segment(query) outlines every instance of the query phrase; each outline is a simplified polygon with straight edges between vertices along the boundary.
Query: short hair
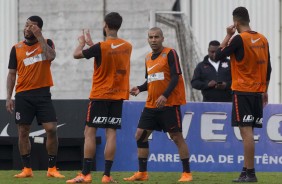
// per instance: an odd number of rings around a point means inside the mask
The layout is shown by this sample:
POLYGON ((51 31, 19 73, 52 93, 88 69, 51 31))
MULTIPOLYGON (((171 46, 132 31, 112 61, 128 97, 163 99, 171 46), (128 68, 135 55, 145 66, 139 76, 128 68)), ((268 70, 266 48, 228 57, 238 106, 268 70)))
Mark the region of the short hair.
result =
POLYGON ((162 28, 157 27, 153 27, 148 30, 150 31, 159 31, 162 37, 163 37, 163 33, 161 29, 162 28))
POLYGON ((248 25, 250 21, 248 10, 244 7, 236 7, 238 8, 234 9, 233 14, 232 12, 233 18, 237 21, 238 21, 244 25, 248 25))
POLYGON ((104 20, 107 25, 109 29, 118 30, 119 30, 119 29, 121 26, 123 20, 120 14, 116 12, 112 12, 108 14, 107 14, 104 19, 104 20))
POLYGON ((220 46, 220 42, 216 40, 211 41, 209 42, 209 46, 220 46))
POLYGON ((36 15, 32 16, 31 16, 27 19, 33 22, 37 22, 37 25, 41 30, 43 26, 43 20, 41 19, 42 18, 36 15))

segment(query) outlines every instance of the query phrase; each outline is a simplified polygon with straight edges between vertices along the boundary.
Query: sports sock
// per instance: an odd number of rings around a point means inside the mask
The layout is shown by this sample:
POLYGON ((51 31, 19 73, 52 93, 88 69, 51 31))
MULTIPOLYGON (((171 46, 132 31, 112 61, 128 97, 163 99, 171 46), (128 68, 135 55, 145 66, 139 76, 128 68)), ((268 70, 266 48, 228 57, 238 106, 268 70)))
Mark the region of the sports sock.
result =
POLYGON ((241 172, 240 177, 245 177, 246 176, 246 172, 247 168, 245 167, 243 167, 241 172))
POLYGON ((88 158, 84 158, 83 161, 83 165, 82 174, 85 175, 89 174, 92 168, 93 160, 93 159, 88 158))
POLYGON ((139 172, 146 172, 147 170, 147 158, 138 158, 139 162, 139 172))
POLYGON ((181 159, 183 168, 183 172, 190 173, 190 169, 189 158, 185 158, 187 159, 181 159))
POLYGON ((113 163, 113 161, 109 160, 105 160, 105 170, 103 175, 105 175, 109 177, 110 175, 111 168, 113 163))
POLYGON ((55 155, 48 155, 48 167, 50 168, 54 168, 52 167, 56 166, 57 158, 57 156, 55 155))
POLYGON ((30 160, 31 154, 29 153, 30 154, 22 155, 21 154, 22 163, 23 161, 23 166, 27 168, 31 168, 30 160))
POLYGON ((246 170, 248 178, 249 177, 255 177, 255 169, 254 168, 252 169, 248 169, 246 170))

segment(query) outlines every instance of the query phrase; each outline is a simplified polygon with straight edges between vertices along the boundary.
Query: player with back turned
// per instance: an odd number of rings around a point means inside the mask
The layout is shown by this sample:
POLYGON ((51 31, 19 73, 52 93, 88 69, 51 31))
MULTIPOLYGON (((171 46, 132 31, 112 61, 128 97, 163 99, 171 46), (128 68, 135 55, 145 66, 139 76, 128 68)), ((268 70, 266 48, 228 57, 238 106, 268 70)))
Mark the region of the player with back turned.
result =
POLYGON ((248 10, 244 7, 238 7, 233 12, 233 22, 235 23, 227 28, 227 34, 216 53, 216 61, 230 55, 231 63, 232 84, 231 88, 233 92, 232 119, 232 126, 238 126, 243 140, 244 156, 244 165, 239 177, 232 182, 257 182, 257 178, 255 173, 254 160, 255 149, 254 134, 254 128, 262 128, 263 114, 263 107, 268 103, 268 96, 267 92, 271 71, 269 48, 268 42, 264 35, 263 35, 250 29, 249 21, 250 22, 248 10), (239 34, 232 38, 237 29, 239 34))

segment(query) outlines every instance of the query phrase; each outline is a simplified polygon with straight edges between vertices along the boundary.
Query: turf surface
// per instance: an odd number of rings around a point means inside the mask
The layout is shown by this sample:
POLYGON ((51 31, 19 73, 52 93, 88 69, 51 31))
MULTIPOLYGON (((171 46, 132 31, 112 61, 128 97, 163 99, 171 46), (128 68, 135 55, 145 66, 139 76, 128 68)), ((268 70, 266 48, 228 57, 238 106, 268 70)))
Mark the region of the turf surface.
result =
MULTIPOLYGON (((34 177, 21 179, 13 178, 13 175, 17 174, 20 171, 12 171, 0 170, 0 183, 3 184, 65 184, 66 180, 75 177, 78 171, 61 171, 61 173, 65 175, 67 179, 46 178, 46 171, 34 171, 34 177)), ((143 182, 124 182, 122 178, 131 176, 134 172, 112 172, 112 177, 120 183, 125 184, 133 183, 140 184, 173 184, 180 183, 176 181, 179 179, 181 173, 173 172, 150 172, 149 175, 150 178, 149 181, 143 182)), ((232 183, 231 181, 238 176, 239 173, 231 172, 225 173, 203 172, 193 172, 193 178, 194 180, 189 183, 202 184, 225 184, 232 183)), ((258 172, 257 175, 259 182, 257 183, 266 184, 282 184, 282 173, 266 172, 258 172)), ((93 184, 97 183, 101 183, 102 172, 92 172, 92 176, 93 178, 92 182, 93 184)))

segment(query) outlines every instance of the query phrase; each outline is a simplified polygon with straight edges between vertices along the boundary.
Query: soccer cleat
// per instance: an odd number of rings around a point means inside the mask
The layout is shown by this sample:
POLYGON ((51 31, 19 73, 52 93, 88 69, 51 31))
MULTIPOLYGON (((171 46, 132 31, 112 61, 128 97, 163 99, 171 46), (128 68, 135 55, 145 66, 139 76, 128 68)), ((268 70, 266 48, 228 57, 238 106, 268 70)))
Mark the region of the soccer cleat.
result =
POLYGON ((236 179, 232 180, 232 182, 245 182, 246 176, 247 175, 242 175, 244 176, 240 176, 236 179))
POLYGON ((105 174, 102 178, 102 183, 118 183, 118 182, 114 180, 111 176, 106 176, 105 174))
POLYGON ((65 176, 59 173, 59 172, 56 167, 55 165, 53 168, 48 168, 47 175, 47 177, 61 178, 65 178, 65 176))
POLYGON ((84 175, 81 173, 80 173, 74 178, 66 181, 66 183, 90 183, 92 182, 92 178, 90 173, 86 175, 84 175))
POLYGON ((180 179, 179 178, 178 182, 189 182, 193 180, 192 175, 192 173, 183 172, 180 179))
POLYGON ((251 177, 250 177, 247 175, 244 182, 258 182, 257 177, 255 175, 251 177))
POLYGON ((137 171, 139 172, 134 173, 134 175, 128 178, 123 178, 124 181, 147 181, 149 179, 148 172, 141 172, 137 171))
POLYGON ((20 178, 33 177, 33 173, 31 168, 27 168, 25 166, 22 170, 22 172, 13 176, 16 178, 20 178))

